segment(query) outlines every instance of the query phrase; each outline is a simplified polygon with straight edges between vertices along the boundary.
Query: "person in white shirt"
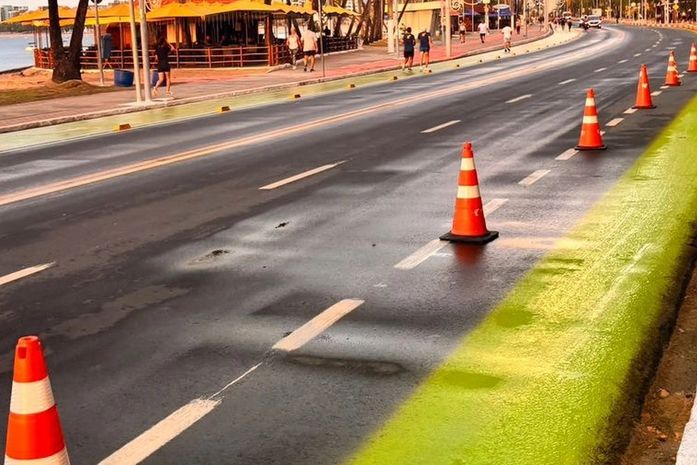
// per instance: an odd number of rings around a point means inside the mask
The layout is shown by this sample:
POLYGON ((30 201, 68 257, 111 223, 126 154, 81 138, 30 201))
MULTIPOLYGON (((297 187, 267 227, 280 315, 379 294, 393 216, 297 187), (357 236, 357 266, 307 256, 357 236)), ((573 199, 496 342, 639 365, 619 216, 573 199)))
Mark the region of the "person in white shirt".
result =
POLYGON ((302 36, 303 47, 304 61, 304 71, 308 71, 308 64, 311 72, 316 71, 314 70, 315 60, 315 56, 317 52, 317 37, 314 31, 308 28, 302 36))
POLYGON ((503 35, 504 47, 504 51, 508 54, 511 50, 512 32, 513 32, 511 27, 509 26, 505 26, 502 30, 503 35))
POLYGON ((488 25, 483 22, 478 25, 478 27, 481 43, 485 43, 485 38, 489 30, 488 25))
POLYGON ((300 47, 300 38, 297 33, 294 27, 291 27, 290 35, 288 37, 286 41, 290 54, 292 69, 296 70, 296 60, 298 51, 300 47))

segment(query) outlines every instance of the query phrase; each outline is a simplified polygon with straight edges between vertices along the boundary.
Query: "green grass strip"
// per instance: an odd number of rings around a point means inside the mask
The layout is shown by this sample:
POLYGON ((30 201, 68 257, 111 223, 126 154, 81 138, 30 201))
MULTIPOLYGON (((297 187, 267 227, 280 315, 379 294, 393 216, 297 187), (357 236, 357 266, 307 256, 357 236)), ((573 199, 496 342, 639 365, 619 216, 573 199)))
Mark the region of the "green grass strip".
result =
POLYGON ((638 375, 648 351, 652 352, 666 314, 665 297, 674 291, 685 265, 684 257, 697 213, 697 98, 663 132, 633 166, 562 241, 533 268, 477 328, 468 334, 451 356, 421 384, 393 416, 348 462, 352 465, 494 465, 571 465, 604 462, 615 432, 613 428, 626 405, 628 392, 637 391, 638 375))

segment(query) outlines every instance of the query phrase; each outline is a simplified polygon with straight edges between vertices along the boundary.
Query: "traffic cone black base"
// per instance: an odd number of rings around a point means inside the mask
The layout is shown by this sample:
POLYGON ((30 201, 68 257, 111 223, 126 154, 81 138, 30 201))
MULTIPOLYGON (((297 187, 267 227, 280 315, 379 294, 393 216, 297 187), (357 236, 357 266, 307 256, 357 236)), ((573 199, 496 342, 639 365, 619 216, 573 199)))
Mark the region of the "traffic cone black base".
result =
POLYGON ((582 151, 587 151, 606 150, 607 148, 606 144, 598 147, 591 147, 577 146, 576 145, 575 150, 582 151))
POLYGON ((482 245, 492 241, 499 237, 499 233, 496 231, 488 231, 487 233, 481 236, 465 236, 455 235, 450 232, 440 236, 440 240, 448 241, 453 242, 474 244, 478 245, 482 245))
POLYGON ((636 109, 655 109, 656 107, 656 105, 644 106, 636 106, 636 105, 631 108, 636 109))

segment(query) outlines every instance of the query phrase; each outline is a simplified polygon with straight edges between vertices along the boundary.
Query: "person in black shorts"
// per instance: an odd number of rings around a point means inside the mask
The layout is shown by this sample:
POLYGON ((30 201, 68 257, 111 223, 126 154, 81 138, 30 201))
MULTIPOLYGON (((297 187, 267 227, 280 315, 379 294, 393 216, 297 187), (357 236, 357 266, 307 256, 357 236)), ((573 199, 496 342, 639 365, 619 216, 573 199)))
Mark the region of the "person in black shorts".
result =
POLYGON ((406 67, 410 71, 412 71, 413 61, 415 51, 416 39, 412 32, 411 28, 408 26, 402 40, 404 49, 404 62, 402 66, 403 71, 406 67))
POLYGON ((420 55, 420 63, 422 71, 428 71, 429 62, 430 58, 430 50, 432 42, 431 34, 424 28, 422 32, 418 36, 420 55))
POLYGON ((158 96, 158 89, 166 80, 166 94, 171 97, 173 95, 171 91, 171 66, 169 62, 169 56, 172 51, 174 51, 174 47, 170 44, 168 42, 165 36, 163 34, 158 41, 156 49, 157 63, 157 69, 159 76, 158 80, 153 89, 154 96, 158 96))

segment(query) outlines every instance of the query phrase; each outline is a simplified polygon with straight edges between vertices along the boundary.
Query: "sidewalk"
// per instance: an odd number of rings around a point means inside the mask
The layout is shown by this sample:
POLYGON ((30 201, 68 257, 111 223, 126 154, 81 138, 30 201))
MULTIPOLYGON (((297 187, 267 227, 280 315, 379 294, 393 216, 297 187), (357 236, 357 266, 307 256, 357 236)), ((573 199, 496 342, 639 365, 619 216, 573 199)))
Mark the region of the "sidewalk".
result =
MULTIPOLYGON (((321 76, 322 64, 318 62, 314 73, 304 72, 300 66, 297 70, 284 68, 262 74, 259 70, 228 69, 174 70, 173 75, 175 99, 157 99, 151 106, 136 106, 132 103, 136 97, 133 89, 81 96, 59 98, 4 106, 0 107, 2 118, 0 133, 16 131, 62 123, 89 119, 187 103, 225 96, 231 96, 334 80, 351 76, 357 76, 397 69, 401 66, 402 59, 394 55, 387 55, 385 47, 366 46, 361 50, 327 56, 325 61, 326 77, 321 76)), ((503 48, 501 34, 494 30, 483 45, 474 34, 467 34, 466 43, 462 44, 454 36, 452 59, 503 48)), ((547 35, 536 27, 530 27, 527 39, 520 35, 514 35, 514 45, 539 39, 547 35)), ((431 62, 446 61, 444 46, 437 42, 431 54, 431 62)), ((108 72, 106 78, 107 82, 113 82, 112 73, 108 72)), ((90 81, 94 81, 96 77, 92 73, 86 77, 90 81)))

